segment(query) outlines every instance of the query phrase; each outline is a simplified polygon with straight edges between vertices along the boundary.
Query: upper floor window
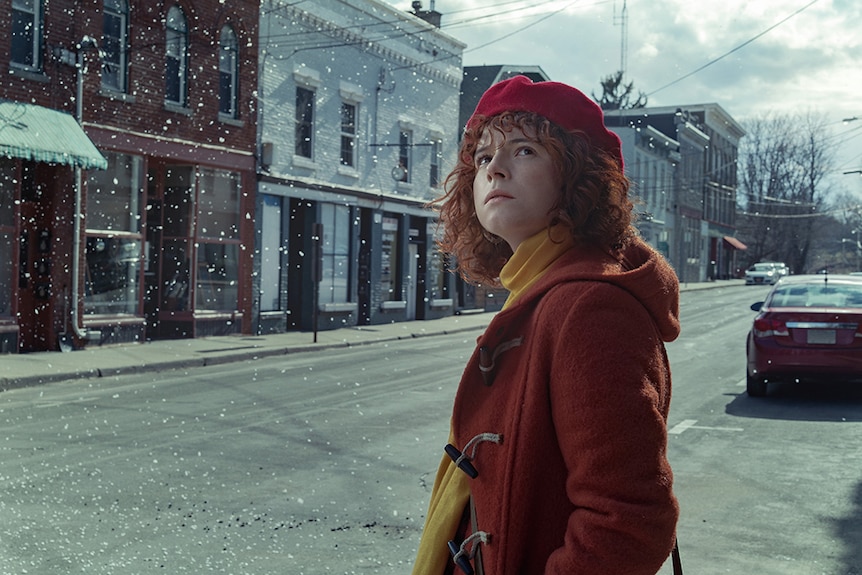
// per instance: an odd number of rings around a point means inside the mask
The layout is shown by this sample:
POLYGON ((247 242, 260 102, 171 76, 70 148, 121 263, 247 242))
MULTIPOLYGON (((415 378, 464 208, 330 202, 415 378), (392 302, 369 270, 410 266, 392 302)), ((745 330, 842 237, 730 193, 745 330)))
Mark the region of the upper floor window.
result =
POLYGON ((224 26, 221 31, 219 42, 219 112, 232 117, 237 117, 238 84, 238 43, 236 34, 230 26, 224 26))
POLYGON ((400 182, 409 183, 411 180, 411 153, 413 133, 407 130, 401 130, 399 137, 399 167, 402 175, 399 180, 400 182))
POLYGON ((42 0, 12 0, 11 59, 12 63, 31 70, 41 70, 42 27, 42 0))
POLYGON ((184 106, 187 104, 187 79, 188 57, 188 29, 186 17, 179 6, 173 5, 168 12, 166 36, 166 101, 184 106))
POLYGON ((295 155, 311 159, 312 157, 314 122, 314 100, 315 94, 312 90, 302 87, 297 87, 296 92, 296 113, 295 117, 296 121, 295 132, 295 155))
POLYGON ((433 140, 431 143, 430 170, 429 177, 429 185, 432 187, 438 187, 440 184, 442 150, 441 152, 442 144, 441 140, 433 140))
POLYGON ((356 146, 356 124, 357 106, 351 103, 343 102, 341 106, 341 164, 350 167, 356 167, 356 160, 355 156, 356 146))
POLYGON ((103 87, 125 92, 127 88, 128 52, 128 27, 129 15, 128 4, 126 0, 104 0, 103 21, 103 32, 101 48, 103 53, 101 82, 103 87))

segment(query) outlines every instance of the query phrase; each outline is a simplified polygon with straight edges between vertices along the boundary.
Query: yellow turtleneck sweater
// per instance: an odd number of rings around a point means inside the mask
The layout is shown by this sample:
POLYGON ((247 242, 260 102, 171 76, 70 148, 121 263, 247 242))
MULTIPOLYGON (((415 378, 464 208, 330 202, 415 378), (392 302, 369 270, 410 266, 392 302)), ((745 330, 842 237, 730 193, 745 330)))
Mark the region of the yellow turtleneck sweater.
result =
MULTIPOLYGON (((444 455, 436 475, 423 532, 412 573, 414 575, 442 575, 450 557, 446 543, 454 537, 470 497, 469 477, 458 469, 448 456, 444 455)), ((502 309, 508 308, 532 286, 551 266, 559 257, 573 246, 574 241, 568 230, 559 225, 549 230, 545 229, 521 243, 500 272, 501 283, 510 293, 502 309)), ((451 430, 449 442, 454 444, 451 430)))

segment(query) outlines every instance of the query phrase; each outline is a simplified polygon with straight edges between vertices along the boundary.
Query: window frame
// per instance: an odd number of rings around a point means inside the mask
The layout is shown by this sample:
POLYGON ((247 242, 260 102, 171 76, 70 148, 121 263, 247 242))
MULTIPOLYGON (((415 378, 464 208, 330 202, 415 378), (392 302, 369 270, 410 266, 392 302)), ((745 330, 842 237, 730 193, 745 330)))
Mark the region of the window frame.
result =
POLYGON ((234 28, 226 24, 221 29, 219 37, 219 114, 227 117, 238 118, 239 72, 239 45, 238 36, 234 28))
POLYGON ((11 34, 10 51, 10 64, 14 67, 33 72, 41 72, 43 64, 42 52, 44 28, 43 17, 44 11, 43 0, 31 0, 27 3, 23 0, 12 0, 11 22, 10 29, 11 34), (22 31, 16 29, 17 20, 16 15, 24 14, 29 15, 22 31), (26 52, 25 61, 19 61, 15 60, 17 53, 24 54, 26 52), (28 25, 30 29, 30 35, 26 34, 28 25), (29 6, 21 6, 25 3, 30 4, 29 6), (25 37, 20 39, 22 32, 25 37), (21 45, 23 41, 27 46, 21 45))
POLYGON ((142 156, 110 152, 105 152, 109 162, 107 170, 89 172, 87 180, 87 214, 100 214, 100 219, 94 223, 91 217, 86 218, 85 236, 87 279, 84 296, 84 311, 85 315, 136 316, 142 315, 141 298, 143 287, 142 279, 145 233, 141 225, 144 215, 144 160, 142 156), (125 210, 106 210, 115 217, 106 217, 100 204, 102 197, 113 207, 125 205, 125 210), (113 289, 97 289, 101 286, 113 289))
POLYGON ((398 166, 402 171, 402 176, 398 181, 405 184, 412 183, 412 161, 413 131, 411 130, 402 128, 399 132, 398 161, 398 166))
POLYGON ((188 105, 189 29, 187 16, 180 5, 174 4, 168 10, 166 21, 165 50, 166 71, 165 76, 165 101, 170 104, 178 105, 184 107, 188 105), (170 68, 169 63, 172 59, 176 61, 176 77, 169 73, 170 68), (171 97, 174 87, 177 92, 176 100, 171 97), (176 45, 176 50, 172 50, 172 45, 176 45))
POLYGON ((125 93, 128 92, 128 68, 130 8, 127 0, 105 0, 103 7, 103 22, 101 48, 103 53, 101 71, 101 87, 125 93), (110 37, 115 43, 118 48, 116 58, 112 58, 113 52, 109 47, 107 29, 108 18, 116 18, 119 22, 118 30, 120 35, 116 37, 110 37), (116 66, 116 83, 106 82, 106 78, 115 77, 110 71, 110 65, 116 66), (109 3, 115 5, 109 7, 109 3))
POLYGON ((319 286, 319 305, 351 303, 351 266, 353 247, 352 243, 351 208, 345 205, 323 202, 320 206, 320 220, 323 224, 323 236, 321 243, 321 272, 319 286))
POLYGON ((433 138, 430 143, 429 185, 433 188, 439 188, 442 182, 441 178, 442 156, 442 138, 433 138))
POLYGON ((340 165, 346 167, 355 169, 357 166, 357 122, 359 110, 358 105, 354 102, 342 101, 340 109, 340 165), (347 118, 345 115, 346 110, 352 110, 351 118, 347 118))
POLYGON ((295 156, 312 160, 314 159, 314 140, 315 106, 316 91, 308 86, 296 85, 295 116, 295 127, 294 152, 295 156))

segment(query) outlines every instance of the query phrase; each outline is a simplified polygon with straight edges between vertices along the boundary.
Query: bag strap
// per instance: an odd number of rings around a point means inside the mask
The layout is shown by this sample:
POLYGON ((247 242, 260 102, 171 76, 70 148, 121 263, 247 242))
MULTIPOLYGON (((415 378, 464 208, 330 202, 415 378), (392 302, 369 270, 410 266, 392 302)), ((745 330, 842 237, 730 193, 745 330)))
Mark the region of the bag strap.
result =
POLYGON ((683 573, 680 555, 678 543, 678 539, 676 539, 672 553, 673 575, 683 575, 683 573))

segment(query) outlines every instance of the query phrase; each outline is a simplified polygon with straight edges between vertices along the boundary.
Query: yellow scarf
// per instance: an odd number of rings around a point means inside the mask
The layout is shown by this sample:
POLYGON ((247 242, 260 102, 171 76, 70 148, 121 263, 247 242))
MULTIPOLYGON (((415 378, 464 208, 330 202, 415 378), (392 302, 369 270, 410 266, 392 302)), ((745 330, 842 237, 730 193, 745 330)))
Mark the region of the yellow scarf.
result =
MULTIPOLYGON (((436 475, 425 523, 413 569, 412 575, 439 575, 443 573, 447 564, 451 560, 446 543, 454 537, 469 501, 470 487, 468 476, 457 468, 448 456, 444 455, 436 475)), ((573 239, 565 228, 558 226, 549 231, 544 229, 521 244, 503 268, 500 275, 501 282, 510 292, 503 309, 511 305, 550 268, 554 261, 574 245, 573 239)), ((450 429, 450 444, 453 439, 450 429)))
POLYGON ((566 228, 558 225, 548 230, 544 229, 540 232, 522 242, 500 272, 500 280, 502 284, 510 293, 503 307, 505 309, 510 306, 538 281, 557 259, 574 245, 574 240, 566 228))

